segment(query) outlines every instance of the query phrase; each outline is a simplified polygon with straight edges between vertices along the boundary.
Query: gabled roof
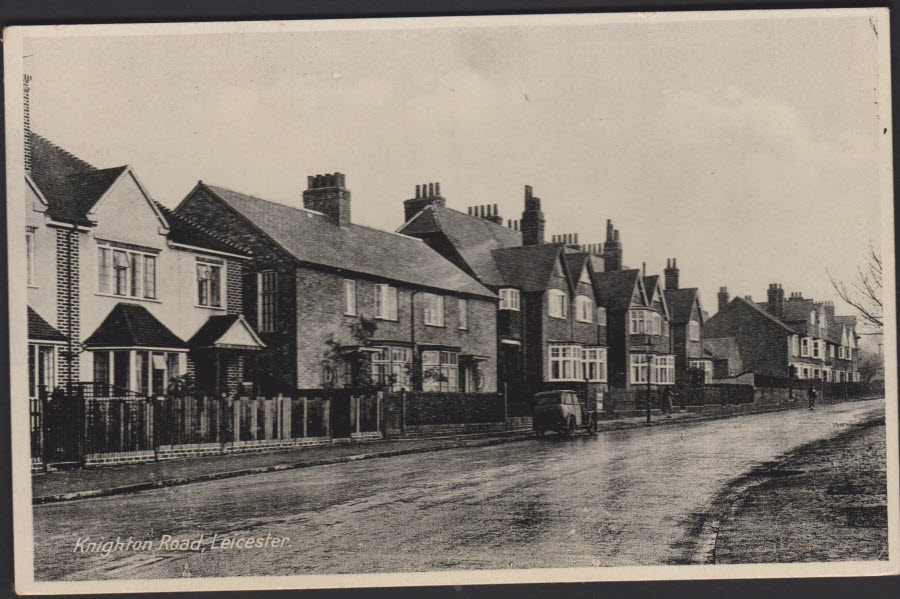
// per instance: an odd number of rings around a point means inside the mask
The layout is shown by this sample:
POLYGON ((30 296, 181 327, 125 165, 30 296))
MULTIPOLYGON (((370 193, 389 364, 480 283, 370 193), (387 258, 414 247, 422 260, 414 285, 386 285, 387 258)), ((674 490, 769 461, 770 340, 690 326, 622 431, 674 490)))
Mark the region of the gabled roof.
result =
MULTIPOLYGON (((680 288, 678 289, 668 289, 664 290, 664 295, 669 308, 670 314, 671 322, 676 324, 690 322, 695 304, 699 301, 699 290, 696 288, 680 288)), ((701 322, 704 320, 701 310, 701 322)))
POLYGON ((241 255, 249 257, 253 254, 248 248, 223 238, 200 224, 182 214, 174 212, 156 201, 157 208, 161 211, 169 225, 168 238, 170 242, 241 255))
POLYGON ((90 337, 84 342, 87 347, 143 347, 181 349, 187 348, 186 344, 150 313, 144 306, 127 303, 118 303, 111 311, 90 337))
POLYGON ((252 225, 299 262, 323 266, 429 288, 492 298, 497 298, 492 292, 419 239, 355 224, 344 227, 339 226, 320 213, 272 202, 216 186, 201 183, 197 186, 204 188, 252 225))
POLYGON ((727 359, 736 365, 740 365, 741 356, 739 347, 734 337, 722 337, 720 338, 704 338, 702 342, 702 347, 705 355, 708 355, 714 359, 727 359))
POLYGON ((87 215, 96 203, 128 167, 120 166, 104 169, 98 169, 52 143, 48 140, 32 132, 31 137, 32 158, 31 163, 31 178, 40 190, 47 202, 49 215, 54 219, 68 222, 88 223, 87 215))
POLYGON ((187 344, 193 348, 214 348, 259 350, 266 346, 242 315, 234 314, 232 315, 215 315, 210 317, 191 338, 187 344))
POLYGON ((643 284, 647 297, 648 302, 652 304, 652 299, 657 292, 659 293, 660 301, 666 316, 670 318, 668 303, 662 288, 659 275, 652 275, 648 276, 643 276, 642 279, 643 284))
POLYGON ((35 340, 64 342, 69 339, 61 333, 40 316, 40 315, 28 305, 27 309, 28 321, 28 340, 35 340))
POLYGON ((419 213, 402 226, 398 233, 419 237, 442 232, 478 279, 484 284, 498 286, 505 283, 491 255, 492 250, 522 246, 521 232, 497 224, 482 218, 466 214, 438 204, 431 204, 422 209, 419 213))
POLYGON ((612 311, 620 311, 627 310, 631 305, 636 286, 640 286, 640 271, 636 269, 620 270, 595 273, 594 280, 598 304, 612 311))
POLYGON ((741 297, 735 297, 728 305, 725 310, 720 310, 704 324, 703 334, 706 339, 708 333, 711 337, 728 336, 725 334, 721 334, 721 331, 728 328, 727 323, 723 322, 727 317, 728 310, 737 307, 749 308, 755 314, 776 324, 788 333, 794 334, 798 334, 797 330, 789 326, 757 305, 758 304, 741 297))
POLYGON ((549 287, 550 279, 556 265, 560 260, 562 249, 562 244, 539 244, 541 245, 522 246, 493 250, 492 255, 502 278, 502 284, 519 288, 524 292, 544 291, 549 287))
POLYGON ((589 259, 589 255, 582 252, 566 251, 563 255, 567 268, 570 280, 573 286, 577 286, 578 283, 589 259))

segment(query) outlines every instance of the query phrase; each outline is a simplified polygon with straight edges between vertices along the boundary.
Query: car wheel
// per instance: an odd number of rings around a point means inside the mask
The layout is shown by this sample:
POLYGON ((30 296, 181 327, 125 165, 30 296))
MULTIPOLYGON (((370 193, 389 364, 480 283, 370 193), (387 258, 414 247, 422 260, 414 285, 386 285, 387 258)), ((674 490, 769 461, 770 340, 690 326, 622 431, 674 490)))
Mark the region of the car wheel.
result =
POLYGON ((539 427, 535 427, 534 430, 536 437, 540 438, 544 436, 545 431, 544 429, 539 427))

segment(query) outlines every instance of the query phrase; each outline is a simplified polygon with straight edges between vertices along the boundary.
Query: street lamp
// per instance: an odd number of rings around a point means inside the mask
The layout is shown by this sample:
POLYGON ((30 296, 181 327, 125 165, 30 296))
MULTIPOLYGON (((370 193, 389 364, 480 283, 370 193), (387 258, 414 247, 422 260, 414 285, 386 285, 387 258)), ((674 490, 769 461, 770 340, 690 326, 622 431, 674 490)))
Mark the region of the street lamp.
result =
POLYGON ((651 358, 652 344, 648 335, 647 340, 645 359, 645 362, 647 366, 647 374, 646 378, 647 384, 647 395, 646 418, 647 423, 651 423, 651 358))

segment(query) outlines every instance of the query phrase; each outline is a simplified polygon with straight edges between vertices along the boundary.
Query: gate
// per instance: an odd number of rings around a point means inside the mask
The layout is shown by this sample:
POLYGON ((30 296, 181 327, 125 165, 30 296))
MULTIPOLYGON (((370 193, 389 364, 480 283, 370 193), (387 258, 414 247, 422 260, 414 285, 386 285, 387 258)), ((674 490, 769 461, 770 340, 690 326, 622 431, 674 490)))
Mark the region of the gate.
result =
POLYGON ((330 410, 330 424, 333 438, 350 438, 352 429, 351 406, 351 395, 350 390, 345 390, 332 390, 329 394, 331 399, 330 410))
POLYGON ((82 387, 70 385, 69 391, 59 388, 49 393, 45 388, 40 390, 42 430, 42 459, 45 464, 67 464, 80 465, 83 457, 83 439, 85 399, 82 387))

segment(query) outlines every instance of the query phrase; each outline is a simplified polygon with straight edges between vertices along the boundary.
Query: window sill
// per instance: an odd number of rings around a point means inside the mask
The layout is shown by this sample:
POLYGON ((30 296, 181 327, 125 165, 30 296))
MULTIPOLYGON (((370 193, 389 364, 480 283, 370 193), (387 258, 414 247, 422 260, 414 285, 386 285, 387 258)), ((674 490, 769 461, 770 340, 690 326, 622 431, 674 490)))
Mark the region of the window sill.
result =
POLYGON ((560 316, 549 314, 548 316, 551 318, 563 320, 567 320, 567 317, 565 316, 560 316))
POLYGON ((389 318, 385 317, 375 316, 374 319, 379 320, 391 322, 399 322, 399 318, 389 318))
POLYGON ((34 284, 29 284, 28 283, 27 288, 32 289, 39 289, 39 286, 34 284))
POLYGON ((468 327, 458 327, 457 330, 460 331, 467 331, 469 330, 468 327))
POLYGON ((425 326, 436 328, 447 328, 446 325, 440 324, 436 324, 424 323, 425 326))
POLYGON ((136 301, 161 304, 163 302, 158 299, 147 298, 130 296, 126 295, 120 295, 97 292, 93 295, 101 297, 106 297, 126 301, 136 301))
POLYGON ((210 306, 197 304, 193 307, 200 309, 206 309, 210 310, 223 311, 227 310, 227 307, 223 306, 210 306))
POLYGON ((356 317, 359 315, 355 313, 349 313, 345 312, 344 311, 343 316, 350 317, 356 317))
POLYGON ((520 310, 519 308, 499 307, 498 306, 498 311, 502 311, 519 312, 520 310))
POLYGON ((576 319, 576 322, 580 323, 589 324, 593 324, 593 321, 591 320, 586 320, 576 319))

